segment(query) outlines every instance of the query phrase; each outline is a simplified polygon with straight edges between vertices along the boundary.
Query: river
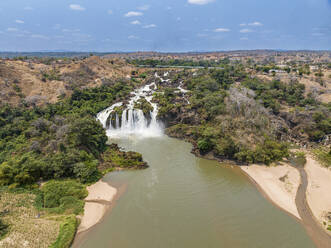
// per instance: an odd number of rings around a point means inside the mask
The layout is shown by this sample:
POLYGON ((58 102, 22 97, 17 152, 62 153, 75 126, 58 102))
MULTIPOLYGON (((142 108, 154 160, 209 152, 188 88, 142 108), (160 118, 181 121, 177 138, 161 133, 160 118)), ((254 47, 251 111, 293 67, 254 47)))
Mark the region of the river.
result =
POLYGON ((132 136, 115 140, 124 149, 140 152, 148 163, 150 167, 146 170, 113 172, 105 176, 103 180, 120 189, 122 193, 111 210, 106 214, 105 219, 80 238, 78 247, 87 248, 105 247, 118 248, 181 248, 185 247, 196 248, 214 247, 237 248, 302 248, 315 247, 302 226, 297 221, 265 199, 239 168, 223 165, 217 162, 195 157, 191 152, 191 144, 165 136, 150 138, 139 138, 132 136))

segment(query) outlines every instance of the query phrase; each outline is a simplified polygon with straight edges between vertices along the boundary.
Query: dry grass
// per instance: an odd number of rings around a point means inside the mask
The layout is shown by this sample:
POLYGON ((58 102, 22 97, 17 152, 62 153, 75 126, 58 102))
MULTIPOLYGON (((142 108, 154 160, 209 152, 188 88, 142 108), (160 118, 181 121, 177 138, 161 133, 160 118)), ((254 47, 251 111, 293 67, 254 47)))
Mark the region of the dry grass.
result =
POLYGON ((0 59, 0 102, 9 103, 13 105, 17 105, 23 100, 29 103, 34 103, 37 105, 42 105, 46 103, 54 103, 58 101, 59 97, 68 96, 72 93, 72 87, 89 88, 100 86, 102 79, 111 79, 124 78, 131 75, 132 70, 143 71, 128 64, 122 60, 112 60, 96 57, 90 57, 76 61, 71 61, 64 64, 59 60, 50 65, 40 64, 42 63, 10 60, 4 60, 0 59), (55 73, 57 78, 50 78, 43 80, 43 73, 50 74, 55 73), (90 73, 85 73, 84 68, 88 68, 90 73), (82 83, 78 85, 74 85, 78 82, 82 83))
POLYGON ((10 211, 2 217, 3 221, 7 224, 9 224, 9 233, 0 242, 0 247, 7 248, 20 248, 24 247, 35 248, 49 247, 56 239, 58 234, 61 221, 48 219, 47 217, 36 218, 38 211, 34 206, 34 200, 36 196, 32 194, 24 193, 17 194, 13 193, 2 192, 0 200, 0 212, 10 211))

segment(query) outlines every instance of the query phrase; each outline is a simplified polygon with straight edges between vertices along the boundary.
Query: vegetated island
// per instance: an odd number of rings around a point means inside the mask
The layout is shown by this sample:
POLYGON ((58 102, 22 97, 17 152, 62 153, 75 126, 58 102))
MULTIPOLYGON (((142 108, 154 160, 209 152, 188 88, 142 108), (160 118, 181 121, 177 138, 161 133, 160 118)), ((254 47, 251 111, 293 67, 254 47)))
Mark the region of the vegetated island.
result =
MULTIPOLYGON (((90 214, 95 208, 104 213, 117 191, 99 180, 103 174, 119 168, 147 168, 140 154, 123 152, 116 145, 108 145, 104 129, 95 119, 96 114, 116 102, 126 100, 133 89, 155 80, 155 72, 168 72, 166 81, 157 80, 158 88, 154 98, 159 107, 159 118, 167 125, 166 133, 171 136, 184 139, 192 143, 196 155, 239 164, 264 164, 268 166, 249 166, 245 170, 276 203, 300 219, 300 214, 295 203, 296 190, 299 186, 300 178, 296 169, 288 165, 276 166, 281 160, 290 162, 303 156, 292 149, 302 148, 306 154, 307 163, 304 168, 308 175, 307 198, 310 207, 325 229, 330 229, 330 208, 328 195, 323 197, 324 201, 320 205, 320 195, 329 188, 330 144, 331 123, 330 114, 330 54, 305 52, 271 53, 220 53, 192 55, 171 54, 166 57, 157 53, 151 60, 150 55, 139 54, 133 59, 122 54, 83 58, 42 58, 20 57, 0 60, 1 107, 0 112, 0 183, 1 187, 0 210, 0 245, 6 247, 20 247, 27 244, 31 247, 69 247, 77 230, 79 220, 75 217, 85 213, 78 231, 87 230, 101 219, 101 214, 97 216, 90 214), (158 64, 176 66, 191 66, 187 68, 156 69, 158 64), (324 164, 325 169, 311 161, 317 160, 324 164), (21 222, 16 221, 20 216, 24 216, 21 222)), ((137 106, 147 114, 150 106, 144 101, 137 106)))

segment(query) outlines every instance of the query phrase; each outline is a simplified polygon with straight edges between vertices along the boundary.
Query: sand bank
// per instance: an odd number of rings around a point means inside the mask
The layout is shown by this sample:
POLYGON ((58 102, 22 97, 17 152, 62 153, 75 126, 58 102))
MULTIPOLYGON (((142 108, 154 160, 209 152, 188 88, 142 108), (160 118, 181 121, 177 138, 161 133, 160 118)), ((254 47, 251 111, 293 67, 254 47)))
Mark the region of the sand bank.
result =
POLYGON ((295 198, 298 187, 300 183, 300 175, 298 171, 294 168, 286 164, 281 164, 283 165, 275 166, 254 165, 246 166, 241 166, 241 169, 250 176, 253 181, 258 184, 258 185, 272 202, 278 206, 296 217, 300 220, 300 216, 297 209, 295 202, 295 198))
POLYGON ((324 226, 323 222, 327 223, 331 221, 327 218, 328 212, 331 217, 331 192, 330 194, 331 186, 331 169, 326 168, 321 166, 311 155, 307 154, 306 156, 307 162, 305 168, 307 174, 308 180, 308 185, 306 195, 308 204, 312 211, 315 217, 318 221, 320 223, 324 226))
POLYGON ((85 200, 84 214, 81 220, 81 223, 78 229, 77 233, 79 233, 87 230, 96 224, 101 220, 104 215, 106 211, 110 206, 112 201, 117 193, 117 189, 104 182, 100 180, 96 183, 86 188, 89 193, 85 200))

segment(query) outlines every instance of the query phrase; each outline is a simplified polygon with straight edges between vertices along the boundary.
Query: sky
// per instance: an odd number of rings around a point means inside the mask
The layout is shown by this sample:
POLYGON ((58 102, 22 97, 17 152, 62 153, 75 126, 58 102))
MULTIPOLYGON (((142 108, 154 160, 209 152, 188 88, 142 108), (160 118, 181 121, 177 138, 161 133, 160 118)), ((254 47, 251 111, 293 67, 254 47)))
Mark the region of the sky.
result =
POLYGON ((175 52, 200 51, 217 51, 259 49, 314 50, 331 50, 331 0, 92 0, 0 0, 0 51, 84 51, 107 52, 146 51, 175 52))

